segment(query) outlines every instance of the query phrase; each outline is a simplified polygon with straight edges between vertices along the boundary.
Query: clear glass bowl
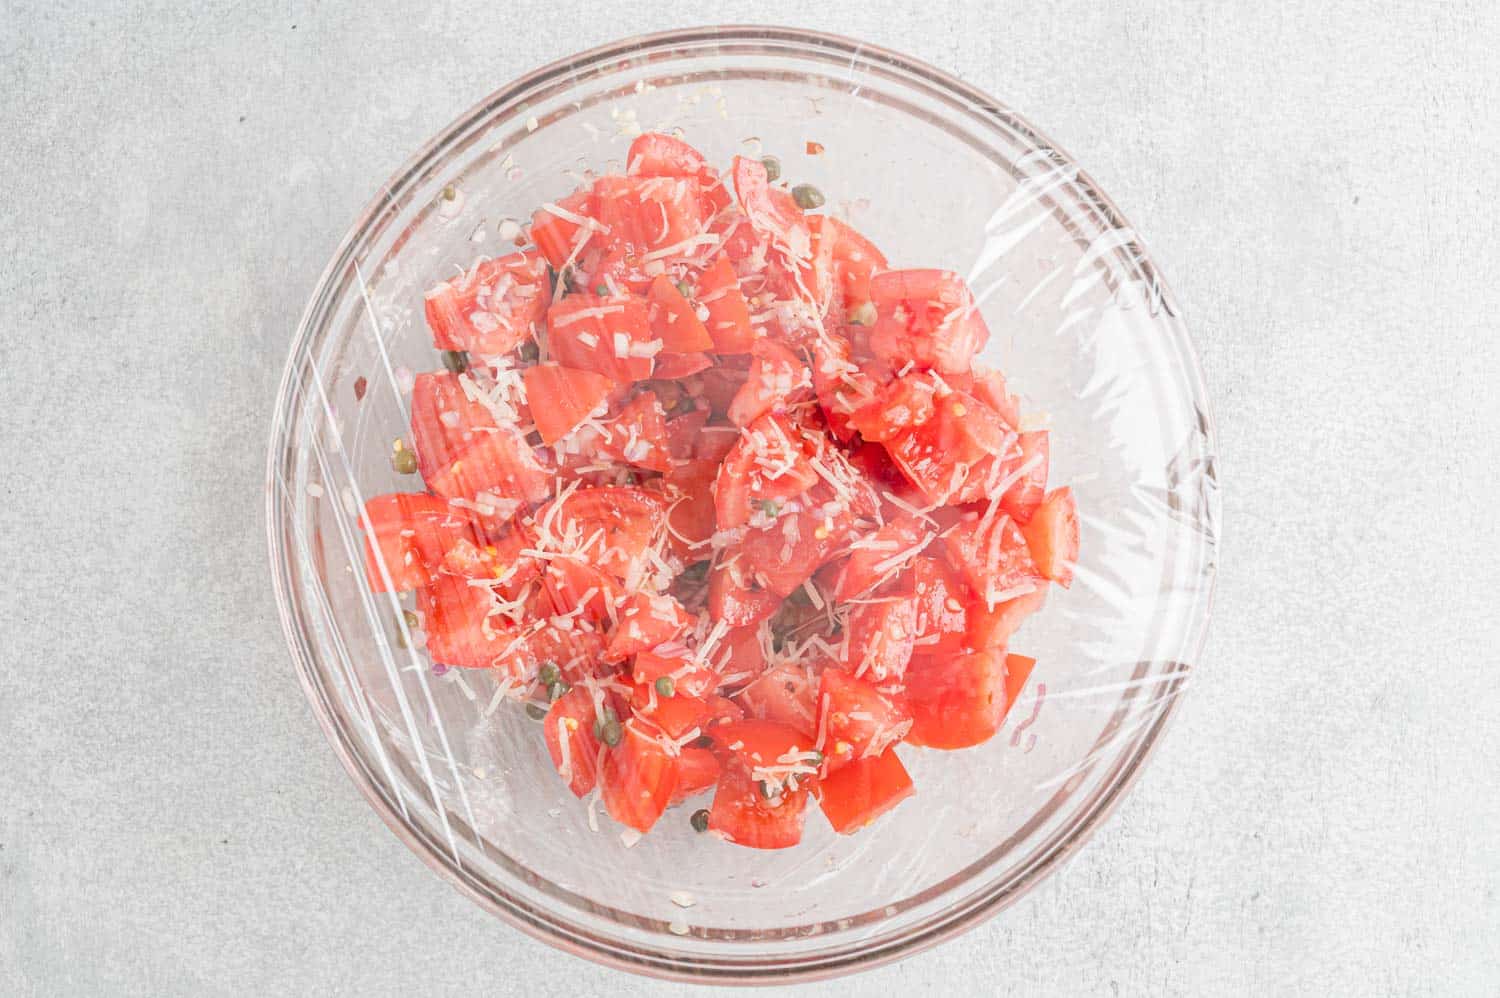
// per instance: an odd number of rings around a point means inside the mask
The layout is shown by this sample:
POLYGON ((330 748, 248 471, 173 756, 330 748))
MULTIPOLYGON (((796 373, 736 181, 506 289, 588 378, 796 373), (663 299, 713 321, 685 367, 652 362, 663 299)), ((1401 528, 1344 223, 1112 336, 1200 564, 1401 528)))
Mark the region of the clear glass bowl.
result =
POLYGON ((342 242, 309 303, 291 351, 272 428, 267 485, 269 542, 283 627, 304 688, 345 767, 393 831, 435 869, 488 909, 548 943, 617 967, 669 977, 750 981, 835 975, 895 959, 960 932, 1020 897, 1097 827, 1139 771, 1199 660, 1214 582, 1219 511, 1211 420, 1198 362, 1169 294, 1127 223, 1071 160, 1016 114, 955 78, 906 57, 846 39, 793 29, 702 28, 622 41, 543 68, 494 94, 444 131, 393 176, 342 242), (354 510, 367 496, 412 487, 390 469, 390 442, 405 432, 400 396, 413 373, 438 366, 420 310, 423 290, 481 254, 499 254, 536 204, 560 197, 588 170, 617 169, 635 129, 677 129, 719 164, 735 153, 778 154, 786 177, 819 185, 829 202, 903 266, 944 266, 968 276, 994 335, 985 353, 1053 426, 1053 484, 1073 484, 1083 518, 1082 556, 1072 590, 1058 591, 1012 642, 1040 663, 1001 735, 976 750, 905 752, 918 796, 858 835, 837 837, 814 814, 802 845, 779 853, 744 850, 692 832, 683 809, 631 847, 600 808, 598 832, 552 771, 537 727, 514 703, 494 701, 494 681, 468 670, 434 674, 421 650, 398 646, 393 621, 401 601, 366 589, 354 510))

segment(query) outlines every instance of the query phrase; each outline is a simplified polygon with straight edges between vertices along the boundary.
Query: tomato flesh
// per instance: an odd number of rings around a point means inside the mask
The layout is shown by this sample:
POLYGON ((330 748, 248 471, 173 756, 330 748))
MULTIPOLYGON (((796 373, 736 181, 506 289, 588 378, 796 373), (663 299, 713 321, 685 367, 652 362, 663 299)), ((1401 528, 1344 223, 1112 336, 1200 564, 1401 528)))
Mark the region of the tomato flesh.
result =
POLYGON ((913 794, 915 785, 892 747, 880 755, 854 761, 826 777, 818 787, 820 808, 834 830, 841 835, 852 834, 869 825, 913 794))

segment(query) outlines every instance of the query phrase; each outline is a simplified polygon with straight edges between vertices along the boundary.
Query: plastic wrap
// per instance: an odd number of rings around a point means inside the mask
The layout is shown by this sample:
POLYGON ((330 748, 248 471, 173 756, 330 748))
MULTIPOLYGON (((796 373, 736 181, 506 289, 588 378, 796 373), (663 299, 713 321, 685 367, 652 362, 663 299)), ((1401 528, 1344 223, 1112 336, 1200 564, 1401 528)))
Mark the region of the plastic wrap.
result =
POLYGON ((1132 781, 1198 664, 1214 577, 1218 503, 1211 421, 1196 359, 1172 300, 1130 228, 1074 164, 1014 113, 935 69, 830 36, 759 28, 699 30, 620 43, 541 70, 496 94, 450 127, 392 178, 345 240, 320 281, 293 346, 273 427, 267 486, 272 563, 286 636, 307 695, 350 774, 396 833, 447 879, 530 933, 592 958, 661 975, 736 979, 829 975, 892 959, 951 935, 1017 898, 1087 836, 1132 781), (945 266, 968 277, 993 334, 984 355, 1053 429, 1052 485, 1072 484, 1082 516, 1082 552, 1071 591, 1058 590, 1011 642, 1040 663, 1000 735, 978 749, 904 753, 919 796, 861 833, 843 838, 812 819, 800 847, 775 853, 738 849, 694 833, 686 820, 666 820, 640 841, 571 796, 554 774, 537 728, 483 671, 434 672, 416 634, 396 622, 411 597, 371 592, 364 581, 359 507, 368 496, 412 487, 391 469, 390 441, 404 434, 411 375, 437 366, 422 312, 423 290, 479 256, 504 253, 536 205, 565 195, 587 170, 615 170, 637 131, 676 129, 720 165, 735 153, 774 154, 891 254, 893 266, 945 266))

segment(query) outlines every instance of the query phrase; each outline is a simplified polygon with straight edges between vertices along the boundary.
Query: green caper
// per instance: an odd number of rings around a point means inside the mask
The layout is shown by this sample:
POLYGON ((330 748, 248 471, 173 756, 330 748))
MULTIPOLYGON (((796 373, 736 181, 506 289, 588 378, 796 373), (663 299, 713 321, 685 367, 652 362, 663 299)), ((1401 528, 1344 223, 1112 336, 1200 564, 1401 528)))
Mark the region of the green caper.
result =
POLYGON ((418 470, 418 462, 415 453, 407 448, 403 447, 393 452, 391 460, 394 470, 398 473, 404 475, 415 474, 418 470))
POLYGON ((672 697, 675 693, 675 681, 671 675, 665 675, 655 679, 654 688, 657 694, 662 697, 672 697))
POLYGON ((768 182, 773 182, 780 178, 781 172, 781 163, 778 157, 772 156, 765 156, 760 161, 767 173, 767 178, 768 182))
POLYGON ((792 188, 792 196, 797 205, 805 210, 812 210, 824 206, 825 198, 821 191, 813 185, 801 184, 792 188))
POLYGON ((402 611, 403 619, 408 629, 417 629, 420 625, 420 619, 417 613, 412 610, 406 609, 402 611))
POLYGON ((774 517, 778 515, 781 506, 776 501, 768 499, 764 499, 760 501, 760 509, 767 517, 774 517))
POLYGON ((691 297, 691 286, 684 280, 680 280, 674 283, 676 288, 685 298, 691 297))
POLYGON ((469 358, 465 351, 444 350, 442 354, 443 363, 448 370, 456 374, 466 371, 469 365, 469 358))
POLYGON ((539 357, 539 348, 535 341, 529 340, 522 344, 519 350, 520 359, 524 362, 531 363, 537 361, 539 357))
POLYGON ((766 780, 758 781, 758 787, 761 797, 768 801, 772 800, 779 795, 779 789, 773 786, 772 781, 766 780))
POLYGON ((550 660, 542 664, 539 670, 538 677, 542 685, 549 687, 554 684, 560 681, 561 677, 560 670, 556 664, 550 660))
POLYGON ((601 740, 611 748, 619 745, 623 737, 623 730, 620 722, 616 719, 611 718, 602 725, 601 740))
POLYGON ((525 708, 528 716, 535 720, 543 720, 547 714, 547 709, 538 704, 534 703, 527 703, 525 708))
POLYGON ((825 760, 824 753, 818 750, 813 750, 812 757, 809 761, 813 766, 821 766, 825 760))
POLYGON ((604 284, 596 284, 593 292, 598 296, 603 297, 609 295, 609 288, 604 284))
POLYGON ((566 682, 558 681, 548 685, 548 698, 549 702, 555 702, 570 691, 571 687, 566 682))
POLYGON ((452 184, 445 186, 442 191, 442 198, 446 201, 451 201, 455 200, 457 194, 456 189, 452 184))
POLYGON ((707 809, 698 809, 690 816, 690 824, 694 831, 701 833, 707 832, 709 825, 709 813, 707 809))
POLYGON ((606 706, 596 716, 593 727, 594 734, 597 739, 603 740, 605 727, 612 722, 618 726, 617 715, 611 707, 606 706))

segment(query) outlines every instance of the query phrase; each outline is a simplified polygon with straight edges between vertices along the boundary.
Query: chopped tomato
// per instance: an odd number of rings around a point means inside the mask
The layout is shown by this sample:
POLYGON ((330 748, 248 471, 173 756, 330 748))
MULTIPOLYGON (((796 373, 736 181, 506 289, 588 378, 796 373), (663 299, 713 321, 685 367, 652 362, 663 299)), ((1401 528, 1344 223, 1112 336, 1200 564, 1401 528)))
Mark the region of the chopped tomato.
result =
POLYGON ((721 776, 722 768, 717 757, 708 749, 689 747, 682 749, 677 761, 678 767, 678 782, 669 804, 678 804, 700 793, 714 788, 721 776))
POLYGON ((544 739, 555 767, 574 795, 581 798, 593 790, 596 783, 598 754, 601 745, 594 733, 595 706, 589 691, 582 687, 575 687, 551 704, 543 724, 544 739))
POLYGON ((913 652, 916 635, 917 606, 915 601, 908 593, 877 591, 871 602, 856 604, 849 614, 845 667, 857 677, 867 677, 878 684, 901 680, 913 652))
POLYGON ((551 559, 542 574, 545 585, 558 613, 579 617, 583 620, 601 627, 612 627, 616 614, 615 607, 625 599, 624 593, 614 578, 589 564, 570 559, 551 559))
POLYGON ((472 373, 458 374, 445 371, 419 374, 414 380, 411 398, 411 440, 424 480, 430 482, 495 427, 496 421, 490 410, 468 394, 471 390, 476 395, 489 394, 481 389, 472 373))
POLYGON ((729 406, 728 417, 737 426, 746 426, 773 409, 782 409, 806 397, 811 386, 810 373, 800 358, 785 347, 768 340, 757 343, 752 350, 753 359, 749 375, 729 406))
POLYGON ((887 269, 887 259, 872 242, 845 223, 831 216, 810 216, 808 220, 817 240, 828 245, 831 251, 833 275, 841 298, 847 313, 857 313, 861 306, 871 301, 871 282, 873 274, 887 269))
POLYGON ((822 747, 829 773, 852 761, 880 755, 905 737, 912 724, 908 711, 900 699, 881 692, 873 682, 857 678, 838 668, 827 668, 822 672, 817 701, 819 722, 818 730, 824 733, 822 747))
POLYGON ((1020 528, 1039 572, 1044 577, 1066 588, 1070 587, 1073 576, 1073 566, 1079 555, 1080 539, 1079 522, 1075 502, 1070 487, 1063 487, 1049 493, 1028 522, 1020 528))
POLYGON ((698 151, 680 139, 659 133, 643 133, 632 142, 626 158, 628 174, 651 177, 656 176, 674 176, 694 179, 698 183, 705 216, 710 216, 727 207, 731 200, 729 192, 717 173, 698 151))
POLYGON ((543 443, 549 445, 570 433, 587 417, 604 403, 616 384, 612 379, 593 371, 573 369, 554 364, 545 364, 527 368, 522 374, 528 398, 536 398, 539 404, 532 410, 533 420, 543 443))
POLYGON ((539 541, 569 552, 617 578, 626 579, 664 530, 666 504, 661 496, 638 488, 606 487, 602 488, 581 488, 543 508, 536 517, 539 541))
POLYGON ((604 423, 604 431, 597 443, 598 453, 624 463, 652 470, 664 472, 671 468, 670 448, 663 411, 655 394, 648 391, 635 396, 614 418, 604 423))
POLYGON ((723 622, 733 627, 741 627, 754 624, 771 616, 779 605, 780 599, 751 578, 741 558, 733 557, 716 563, 709 574, 709 609, 714 620, 723 622))
POLYGON ((937 270, 900 270, 883 272, 871 278, 870 295, 878 313, 870 335, 870 344, 875 356, 896 368, 910 361, 943 373, 966 373, 974 356, 988 340, 988 330, 966 283, 955 273, 937 270))
POLYGON ((715 530, 715 513, 712 486, 719 466, 713 461, 689 461, 672 466, 663 480, 668 487, 669 507, 667 523, 670 543, 683 561, 698 561, 711 555, 710 541, 715 530))
POLYGON ((659 380, 676 380, 690 377, 712 367, 714 361, 705 353, 663 353, 657 356, 653 377, 659 380))
POLYGON ((751 717, 774 722, 791 727, 803 735, 813 738, 817 729, 817 695, 819 674, 809 669, 789 665, 770 670, 738 693, 738 700, 751 717))
POLYGON ((635 720, 624 721, 622 741, 607 752, 602 777, 602 799, 609 814, 620 823, 642 832, 649 831, 662 814, 677 789, 679 770, 677 757, 670 754, 657 738, 652 736, 635 720))
POLYGON ((878 756, 854 761, 823 778, 817 789, 821 809, 836 833, 846 835, 859 831, 912 795, 914 791, 913 781, 891 747, 878 756))
MULTIPOLYGON (((1003 452, 1009 444, 1010 432, 993 412, 962 392, 953 391, 934 399, 931 414, 921 422, 891 427, 890 435, 882 441, 891 459, 928 500, 936 503, 951 502, 967 481, 973 468, 987 458, 1003 452)), ((904 418, 909 414, 903 410, 899 414, 904 418)))
POLYGON ((390 494, 374 497, 366 502, 360 525, 365 531, 365 573, 373 592, 400 591, 418 588, 434 581, 450 550, 459 543, 469 543, 477 549, 486 542, 479 525, 466 511, 450 506, 447 500, 424 494, 390 494), (386 583, 387 572, 391 581, 390 587, 386 583))
POLYGON ((648 177, 600 176, 593 185, 598 221, 608 228, 608 238, 612 244, 629 246, 643 254, 680 245, 703 230, 703 210, 696 181, 672 176, 648 177))
POLYGON ((591 191, 581 190, 561 199, 554 205, 544 206, 533 215, 530 234, 539 251, 553 269, 561 269, 580 246, 580 238, 585 244, 596 238, 597 226, 588 224, 596 213, 595 201, 591 191), (580 235, 586 229, 588 234, 580 235))
POLYGON ((693 305, 665 274, 656 276, 649 291, 652 306, 652 327, 654 335, 663 345, 663 349, 676 353, 690 353, 713 350, 714 343, 693 305))
POLYGON ((653 338, 647 301, 633 297, 606 297, 584 294, 570 294, 552 304, 548 311, 548 347, 553 356, 565 366, 594 371, 621 382, 638 381, 652 376, 653 359, 661 344, 653 338))
POLYGON ((650 719, 669 737, 675 740, 684 738, 695 729, 702 735, 714 726, 743 718, 743 712, 734 702, 716 695, 701 697, 675 695, 670 697, 658 697, 654 704, 645 705, 640 711, 642 716, 650 719))
POLYGON ((694 624, 696 620, 671 595, 637 591, 624 597, 618 607, 618 621, 605 652, 608 661, 620 661, 632 655, 645 652, 677 637, 694 624))
POLYGON ((430 585, 417 591, 417 604, 427 638, 427 650, 434 660, 446 665, 468 668, 488 668, 500 664, 501 657, 521 646, 520 629, 503 618, 491 616, 495 600, 488 588, 471 586, 465 579, 439 574, 430 585))
POLYGON ((852 349, 847 340, 836 334, 830 334, 815 341, 811 370, 813 383, 821 409, 828 422, 830 431, 840 443, 849 443, 857 432, 850 422, 851 415, 875 397, 876 387, 851 360, 852 349))
POLYGON ((533 338, 533 328, 545 315, 552 295, 545 262, 540 253, 530 250, 483 261, 459 278, 437 284, 425 294, 425 313, 436 349, 462 351, 486 356, 506 354, 533 338))
POLYGON ((1026 471, 1005 493, 1002 502, 1002 508, 1013 516, 1018 523, 1027 523, 1041 503, 1045 494, 1048 472, 1049 448, 1047 431, 1022 432, 1018 437, 1021 452, 1020 467, 1026 471))
POLYGON ((965 655, 914 660, 907 674, 906 699, 914 722, 906 740, 912 744, 936 748, 955 749, 977 745, 989 739, 999 728, 1009 703, 1006 688, 1006 661, 1003 649, 988 649, 965 655))
POLYGON ((747 302, 740 288, 737 276, 727 255, 721 254, 698 277, 696 301, 708 310, 706 328, 713 342, 713 352, 719 354, 749 353, 755 341, 747 302))
POLYGON ((482 436, 458 458, 441 471, 426 479, 433 493, 450 498, 461 498, 491 505, 542 500, 547 495, 551 484, 551 476, 518 430, 509 426, 498 426, 482 436))
POLYGON ((1046 587, 1039 584, 1034 590, 998 604, 992 609, 982 598, 968 605, 968 632, 965 643, 973 650, 1004 648, 1024 619, 1042 608, 1046 599, 1046 587))
POLYGON ((685 645, 675 644, 662 645, 636 655, 629 677, 636 686, 636 705, 661 697, 676 696, 699 698, 712 693, 718 686, 718 674, 713 668, 700 662, 685 645), (658 681, 667 679, 673 689, 669 695, 657 688, 658 681))
POLYGON ((972 384, 969 390, 974 397, 988 406, 1013 430, 1020 425, 1020 401, 1008 391, 1007 383, 1002 373, 975 363, 972 372, 972 384))
MULTIPOLYGON (((785 598, 796 590, 841 547, 849 533, 852 519, 849 508, 842 507, 828 513, 823 512, 831 503, 821 501, 821 491, 815 491, 809 494, 808 508, 769 513, 774 519, 768 525, 748 531, 741 542, 740 554, 748 569, 770 591, 785 598)), ((774 500, 761 500, 763 515, 780 505, 774 500)))
POLYGON ((718 527, 723 530, 744 526, 765 500, 780 500, 803 493, 819 479, 810 462, 810 444, 802 429, 779 414, 767 413, 745 428, 721 465, 715 488, 718 527))
POLYGON ((911 587, 916 606, 916 636, 913 646, 925 655, 949 654, 958 652, 965 646, 969 632, 968 606, 973 600, 970 589, 942 559, 918 556, 909 569, 911 587))
POLYGON ((968 583, 985 602, 992 605, 1020 596, 1040 587, 1041 577, 1024 538, 1014 521, 1002 512, 981 514, 970 512, 947 532, 943 539, 950 561, 963 575, 968 583))
POLYGON ((766 666, 761 630, 763 625, 730 628, 712 649, 709 658, 713 666, 720 675, 723 688, 738 687, 748 679, 761 675, 766 666))
POLYGON ((892 579, 922 551, 935 536, 934 528, 928 521, 908 514, 903 514, 887 521, 884 526, 852 543, 848 557, 837 576, 833 596, 841 602, 855 598, 883 581, 892 579))
POLYGON ((794 790, 785 790, 767 799, 760 781, 754 780, 742 765, 727 765, 721 777, 709 813, 708 828, 728 841, 748 848, 775 849, 793 847, 801 840, 809 792, 804 786, 794 790))
POLYGON ((699 408, 682 413, 665 422, 669 454, 675 461, 691 461, 698 437, 702 432, 709 416, 708 410, 699 408))

